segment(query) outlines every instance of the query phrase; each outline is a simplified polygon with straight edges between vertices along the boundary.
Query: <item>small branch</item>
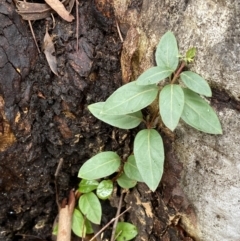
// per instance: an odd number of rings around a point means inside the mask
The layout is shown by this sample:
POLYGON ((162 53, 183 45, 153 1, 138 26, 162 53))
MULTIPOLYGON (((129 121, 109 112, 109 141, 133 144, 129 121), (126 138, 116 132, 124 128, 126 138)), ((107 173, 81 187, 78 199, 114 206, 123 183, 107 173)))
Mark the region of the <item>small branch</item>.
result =
POLYGON ((119 37, 122 43, 123 42, 124 42, 122 35, 120 30, 119 25, 116 19, 117 32, 118 30, 119 37))
POLYGON ((79 3, 78 0, 76 0, 76 34, 77 42, 76 51, 78 51, 79 45, 79 37, 78 39, 79 33, 79 22, 78 7, 79 3))
POLYGON ((174 84, 178 78, 183 69, 186 65, 187 64, 183 61, 181 64, 181 65, 177 71, 174 75, 173 80, 172 78, 171 84, 174 84))
POLYGON ((92 241, 99 235, 112 223, 121 216, 131 209, 131 207, 128 208, 118 216, 114 218, 107 224, 97 233, 93 236, 95 237, 93 237, 88 241, 92 241))
POLYGON ((113 227, 111 238, 111 240, 109 241, 114 241, 115 239, 115 234, 118 221, 121 208, 122 208, 123 193, 123 189, 121 192, 121 194, 118 207, 116 215, 116 218, 114 222, 113 227))
POLYGON ((55 185, 56 199, 56 203, 58 207, 58 211, 60 211, 60 205, 58 200, 59 198, 59 192, 57 183, 57 179, 61 168, 63 163, 63 158, 60 158, 57 168, 54 175, 55 177, 55 182, 54 180, 55 185))

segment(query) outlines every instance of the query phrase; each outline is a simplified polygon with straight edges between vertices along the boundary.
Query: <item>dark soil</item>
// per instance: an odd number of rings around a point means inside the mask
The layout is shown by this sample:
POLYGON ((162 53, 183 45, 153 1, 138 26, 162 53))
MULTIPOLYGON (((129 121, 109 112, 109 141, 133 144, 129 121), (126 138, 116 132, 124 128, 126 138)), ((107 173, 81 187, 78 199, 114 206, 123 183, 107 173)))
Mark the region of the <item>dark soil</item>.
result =
MULTIPOLYGON (((77 175, 80 166, 88 159, 102 150, 112 150, 117 152, 121 155, 130 153, 132 149, 132 141, 135 133, 116 129, 99 121, 89 113, 87 106, 92 103, 105 100, 115 89, 122 85, 120 59, 122 45, 117 32, 113 11, 107 1, 90 0, 86 1, 80 1, 79 10, 79 52, 76 51, 76 21, 69 23, 65 22, 56 16, 56 27, 49 32, 55 36, 55 43, 59 77, 54 75, 50 69, 43 53, 38 54, 29 30, 27 21, 23 21, 15 11, 15 7, 10 0, 0 0, 0 96, 0 152, 0 240, 6 241, 15 240, 51 240, 52 225, 57 214, 55 178, 54 174, 60 159, 64 160, 56 183, 59 189, 59 201, 68 195, 69 190, 76 187, 78 182, 77 175)), ((171 138, 166 137, 165 147, 166 153, 165 173, 158 189, 155 193, 151 193, 145 185, 140 184, 125 196, 125 206, 132 205, 131 211, 124 219, 138 225, 139 235, 135 240, 184 240, 188 241, 192 240, 181 226, 181 213, 187 211, 191 213, 193 209, 185 202, 184 195, 179 191, 178 180, 180 178, 181 166, 171 151, 171 138)), ((52 27, 52 19, 34 22, 33 26, 38 44, 42 45, 47 24, 52 27)), ((102 223, 106 223, 115 214, 115 210, 107 206, 102 223)), ((137 1, 132 1, 131 8, 140 6, 137 1)))

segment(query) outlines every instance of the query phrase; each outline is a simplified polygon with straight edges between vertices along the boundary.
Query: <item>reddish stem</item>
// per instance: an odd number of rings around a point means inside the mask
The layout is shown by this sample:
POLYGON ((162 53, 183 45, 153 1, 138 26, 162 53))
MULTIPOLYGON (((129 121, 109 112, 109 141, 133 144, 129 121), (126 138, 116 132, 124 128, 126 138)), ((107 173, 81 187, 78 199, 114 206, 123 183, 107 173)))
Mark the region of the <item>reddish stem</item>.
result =
POLYGON ((172 78, 171 84, 174 84, 178 78, 186 64, 185 61, 183 61, 177 71, 174 75, 173 80, 172 78))

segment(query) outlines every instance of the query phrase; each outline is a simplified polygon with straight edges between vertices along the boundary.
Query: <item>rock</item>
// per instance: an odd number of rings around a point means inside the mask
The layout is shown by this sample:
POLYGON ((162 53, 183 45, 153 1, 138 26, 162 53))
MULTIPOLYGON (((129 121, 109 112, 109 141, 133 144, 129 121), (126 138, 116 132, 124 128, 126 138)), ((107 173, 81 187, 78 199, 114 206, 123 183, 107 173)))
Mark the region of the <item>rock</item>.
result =
POLYGON ((185 230, 196 240, 207 241, 235 241, 240 239, 239 223, 240 203, 238 196, 240 189, 238 156, 240 156, 239 147, 239 125, 240 115, 239 111, 240 89, 239 81, 240 61, 239 56, 240 44, 240 9, 239 0, 231 1, 227 0, 219 1, 210 0, 204 1, 178 1, 172 0, 168 1, 148 0, 139 1, 141 5, 141 12, 131 8, 129 1, 122 1, 114 0, 115 12, 119 21, 120 28, 127 25, 129 30, 126 34, 122 55, 122 70, 124 83, 136 79, 143 71, 154 65, 154 51, 161 36, 169 30, 174 33, 178 41, 180 53, 184 54, 188 48, 195 46, 197 50, 197 55, 193 64, 190 69, 203 76, 215 91, 226 94, 216 96, 214 107, 220 119, 224 131, 222 136, 214 136, 198 132, 181 123, 175 132, 177 138, 173 144, 173 148, 183 166, 180 182, 183 190, 195 210, 196 216, 181 212, 181 223, 185 230), (234 101, 234 105, 229 103, 234 101))

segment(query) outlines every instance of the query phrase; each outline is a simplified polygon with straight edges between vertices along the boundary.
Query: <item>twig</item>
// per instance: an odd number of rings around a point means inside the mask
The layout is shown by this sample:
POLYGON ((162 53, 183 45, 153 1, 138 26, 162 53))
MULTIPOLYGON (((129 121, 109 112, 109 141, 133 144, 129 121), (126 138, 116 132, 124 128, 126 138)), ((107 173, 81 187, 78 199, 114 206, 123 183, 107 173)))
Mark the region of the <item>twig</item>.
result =
POLYGON ((38 46, 35 35, 33 30, 32 25, 30 20, 28 20, 29 25, 34 41, 36 46, 39 54, 41 53, 41 52, 38 46))
POLYGON ((78 37, 79 31, 79 22, 78 7, 79 4, 78 0, 76 0, 76 34, 77 42, 76 51, 78 51, 78 47, 79 41, 78 37))
POLYGON ((108 223, 98 232, 88 241, 92 241, 99 235, 112 223, 121 216, 129 210, 131 209, 131 206, 128 208, 118 216, 114 218, 108 223))
POLYGON ((122 35, 120 30, 119 25, 116 19, 116 23, 117 29, 121 42, 124 42, 122 35))
POLYGON ((54 175, 55 177, 55 182, 54 180, 55 185, 56 197, 56 203, 58 207, 58 211, 60 211, 60 205, 58 200, 59 198, 59 192, 57 184, 57 179, 61 168, 63 163, 63 158, 60 158, 57 168, 54 175))
POLYGON ((115 239, 115 234, 118 221, 120 212, 122 207, 123 194, 123 190, 121 193, 121 194, 118 207, 116 215, 116 218, 114 222, 113 227, 111 238, 111 240, 109 241, 114 241, 115 239))

